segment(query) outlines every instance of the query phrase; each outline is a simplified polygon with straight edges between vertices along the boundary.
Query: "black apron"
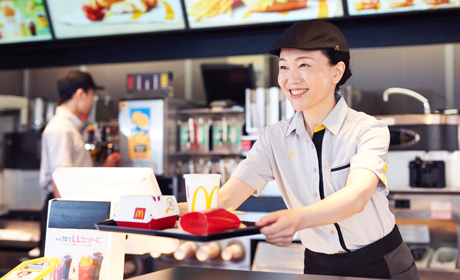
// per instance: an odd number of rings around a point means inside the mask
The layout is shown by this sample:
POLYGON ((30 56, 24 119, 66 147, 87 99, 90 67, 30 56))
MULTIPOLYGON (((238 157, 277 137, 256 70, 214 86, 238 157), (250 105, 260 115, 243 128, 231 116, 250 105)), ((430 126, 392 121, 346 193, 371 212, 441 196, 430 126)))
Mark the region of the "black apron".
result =
MULTIPOLYGON (((345 253, 339 254, 328 254, 318 253, 305 249, 304 272, 306 274, 332 275, 339 276, 362 277, 388 279, 419 280, 418 275, 412 254, 405 243, 403 241, 397 226, 388 235, 377 241, 367 246, 352 252, 347 248, 341 229, 338 223, 334 223, 340 244, 345 253)), ((325 198, 322 171, 322 150, 325 127, 314 132, 312 139, 316 149, 319 168, 319 191, 321 200, 325 198)))
POLYGON ((388 235, 377 241, 355 251, 338 254, 327 254, 314 252, 308 249, 305 250, 304 270, 304 274, 332 275, 337 276, 362 277, 388 279, 418 280, 418 273, 411 253, 407 246, 403 241, 396 225, 395 228, 388 235))

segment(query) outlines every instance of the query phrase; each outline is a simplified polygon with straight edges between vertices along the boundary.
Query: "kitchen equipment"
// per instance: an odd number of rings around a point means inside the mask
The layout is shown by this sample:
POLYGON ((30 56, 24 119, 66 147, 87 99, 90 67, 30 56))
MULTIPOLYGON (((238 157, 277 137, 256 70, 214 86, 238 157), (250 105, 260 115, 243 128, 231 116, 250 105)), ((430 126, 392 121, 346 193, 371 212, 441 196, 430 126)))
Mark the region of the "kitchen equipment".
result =
POLYGON ((427 268, 433 252, 433 250, 431 247, 424 245, 410 245, 409 248, 416 264, 418 268, 427 268))
POLYGON ((383 94, 383 100, 388 103, 389 97, 392 94, 401 94, 409 96, 413 98, 414 98, 422 103, 424 107, 424 114, 430 114, 431 112, 431 108, 427 99, 420 94, 414 91, 407 89, 395 87, 393 87, 385 90, 383 94))
POLYGON ((43 129, 45 127, 46 123, 45 117, 46 107, 46 101, 44 98, 40 97, 36 97, 31 100, 30 101, 31 118, 30 123, 30 129, 32 130, 39 131, 43 129))
POLYGON ((387 123, 390 131, 390 151, 395 150, 416 150, 427 151, 438 150, 453 151, 459 149, 458 126, 460 122, 460 116, 456 114, 412 114, 390 115, 381 115, 373 116, 377 119, 387 123))
POLYGON ((304 261, 305 247, 299 243, 293 243, 287 247, 278 247, 266 242, 258 242, 252 267, 252 271, 279 272, 284 273, 303 274, 304 268, 304 261))
POLYGON ((414 188, 444 188, 446 184, 445 171, 445 165, 444 161, 423 161, 417 156, 415 160, 409 163, 410 175, 410 186, 414 188))
POLYGON ((414 114, 393 115, 383 116, 376 116, 376 118, 387 123, 390 130, 390 150, 449 150, 451 151, 459 149, 458 128, 460 118, 458 114, 446 114, 440 113, 436 114, 432 114, 428 100, 417 92, 402 88, 389 88, 383 92, 383 100, 387 102, 391 94, 403 94, 414 98, 424 104, 424 115, 414 114))
POLYGON ((25 97, 20 96, 6 95, 0 95, 0 112, 3 112, 13 110, 18 110, 20 111, 19 118, 19 123, 20 127, 24 127, 27 126, 28 120, 28 109, 29 99, 25 97))
POLYGON ((287 119, 293 116, 295 112, 290 103, 285 97, 281 89, 277 87, 265 88, 259 87, 254 90, 247 88, 245 93, 246 105, 245 109, 246 131, 249 135, 257 135, 265 126, 274 124, 280 120, 287 119))
POLYGON ((229 100, 233 101, 240 105, 245 105, 245 88, 255 88, 255 76, 252 64, 247 65, 219 64, 203 64, 200 66, 203 83, 206 95, 206 100, 208 104, 215 101, 226 101, 222 103, 228 103, 229 100))
POLYGON ((429 265, 430 268, 447 269, 455 269, 457 264, 458 254, 458 250, 457 248, 449 247, 439 247, 433 254, 431 261, 429 265))
POLYGON ((384 91, 383 99, 387 102, 390 95, 395 94, 402 94, 413 97, 424 104, 424 114, 379 115, 373 116, 379 120, 385 122, 388 126, 390 134, 390 144, 386 162, 388 166, 386 170, 386 176, 390 190, 409 190, 410 186, 439 187, 444 185, 442 171, 443 167, 441 161, 444 161, 445 177, 445 183, 446 189, 460 189, 460 181, 455 177, 460 167, 460 158, 458 129, 460 122, 460 116, 457 114, 439 113, 431 113, 429 104, 426 98, 419 94, 413 91, 400 88, 390 88, 384 91), (421 168, 416 163, 410 164, 417 157, 424 162, 433 162, 427 169, 421 168), (423 181, 417 181, 417 175, 419 178, 424 177, 423 181))

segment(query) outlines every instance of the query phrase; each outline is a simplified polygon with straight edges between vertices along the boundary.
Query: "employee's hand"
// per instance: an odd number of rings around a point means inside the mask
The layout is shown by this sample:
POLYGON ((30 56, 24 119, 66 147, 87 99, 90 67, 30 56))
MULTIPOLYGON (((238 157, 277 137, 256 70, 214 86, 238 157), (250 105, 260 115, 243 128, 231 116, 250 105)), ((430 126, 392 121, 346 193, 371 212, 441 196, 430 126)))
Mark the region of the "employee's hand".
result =
POLYGON ((276 246, 285 247, 289 246, 292 242, 293 237, 295 233, 299 230, 300 218, 301 214, 295 209, 291 210, 282 210, 274 212, 266 216, 262 217, 259 221, 254 224, 257 226, 262 226, 261 231, 266 237, 266 241, 276 246))
POLYGON ((188 206, 187 202, 181 202, 183 203, 178 203, 180 211, 179 217, 180 216, 182 216, 188 213, 188 206))
POLYGON ((118 167, 121 159, 121 155, 117 152, 113 152, 115 153, 110 154, 106 159, 102 167, 118 167))

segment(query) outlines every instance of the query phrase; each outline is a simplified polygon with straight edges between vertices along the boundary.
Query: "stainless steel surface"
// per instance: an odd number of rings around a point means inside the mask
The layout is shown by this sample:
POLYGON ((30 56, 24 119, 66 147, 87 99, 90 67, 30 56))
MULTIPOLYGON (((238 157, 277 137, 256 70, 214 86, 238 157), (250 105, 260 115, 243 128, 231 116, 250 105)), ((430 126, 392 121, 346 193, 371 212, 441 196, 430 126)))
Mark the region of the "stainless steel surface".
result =
POLYGON ((424 109, 424 113, 426 114, 430 114, 431 112, 431 108, 427 99, 420 94, 414 91, 408 89, 393 87, 394 88, 389 88, 384 91, 383 96, 383 100, 388 103, 389 95, 394 94, 401 94, 409 96, 423 103, 424 109))
POLYGON ((400 115, 375 115, 374 117, 379 120, 386 122, 389 126, 400 125, 459 125, 460 115, 438 114, 402 114, 400 115))
POLYGON ((212 108, 196 108, 184 109, 176 110, 178 114, 195 115, 216 114, 220 113, 224 114, 230 114, 234 113, 238 114, 240 113, 244 113, 244 108, 242 107, 236 107, 226 108, 218 107, 214 107, 212 108))
POLYGON ((352 277, 330 276, 305 275, 282 273, 276 273, 252 271, 241 271, 217 269, 205 268, 176 267, 137 277, 130 279, 135 280, 212 280, 216 279, 223 280, 233 280, 237 279, 252 280, 311 280, 315 279, 330 280, 354 280, 375 279, 373 278, 358 278, 352 277))
POLYGON ((42 98, 40 97, 36 97, 30 101, 31 110, 32 114, 31 115, 30 128, 34 130, 38 130, 42 129, 45 125, 46 123, 45 119, 46 101, 42 98))
POLYGON ((0 247, 4 248, 21 249, 32 249, 39 246, 40 234, 40 222, 36 221, 28 221, 12 220, 0 219, 0 247))
MULTIPOLYGON (((164 150, 165 144, 164 140, 166 135, 165 130, 165 109, 166 103, 164 99, 152 99, 148 100, 129 100, 120 102, 120 110, 118 118, 120 134, 120 153, 122 157, 121 166, 139 166, 146 167, 155 166, 155 175, 164 175, 164 150), (134 137, 132 129, 131 111, 134 109, 145 110, 149 111, 147 129, 149 136, 146 150, 149 151, 149 158, 141 159, 130 159, 129 152, 129 144, 130 138, 137 138, 137 133, 134 137)), ((138 132, 142 134, 144 132, 138 132)))
MULTIPOLYGON (((397 219, 403 221, 408 219, 419 220, 415 222, 428 225, 430 229, 430 238, 431 240, 429 246, 435 249, 444 246, 456 247, 460 256, 460 226, 457 221, 460 221, 460 194, 453 192, 448 192, 444 194, 442 192, 432 193, 428 191, 414 192, 403 192, 391 191, 389 197, 390 205, 390 209, 397 219), (431 219, 431 208, 433 202, 450 203, 452 210, 452 220, 437 220, 431 219), (395 208, 395 204, 396 200, 405 200, 410 202, 410 208, 395 208)), ((457 264, 457 269, 449 272, 460 274, 460 260, 457 264)))

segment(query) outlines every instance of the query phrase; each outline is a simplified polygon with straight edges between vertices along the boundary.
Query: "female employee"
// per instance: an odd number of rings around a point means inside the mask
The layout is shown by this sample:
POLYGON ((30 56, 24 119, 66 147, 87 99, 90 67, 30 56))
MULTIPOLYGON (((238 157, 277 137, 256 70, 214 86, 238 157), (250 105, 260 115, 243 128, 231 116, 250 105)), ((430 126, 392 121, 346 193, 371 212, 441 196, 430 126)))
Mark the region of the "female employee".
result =
POLYGON ((326 21, 314 20, 296 23, 283 32, 269 52, 279 57, 279 69, 278 82, 285 95, 297 112, 293 117, 264 128, 244 161, 240 163, 232 178, 220 189, 219 206, 225 208, 236 208, 252 194, 256 195, 262 191, 268 181, 275 180, 288 209, 274 212, 262 218, 256 225, 262 226, 261 233, 265 234, 268 242, 280 246, 289 246, 296 231, 305 247, 305 274, 316 274, 391 279, 419 279, 411 252, 402 240, 393 216, 388 207, 385 171, 386 167, 385 160, 389 142, 389 131, 385 124, 368 115, 350 109, 338 93, 338 89, 351 75, 349 67, 349 52, 345 38, 336 26, 326 21))

